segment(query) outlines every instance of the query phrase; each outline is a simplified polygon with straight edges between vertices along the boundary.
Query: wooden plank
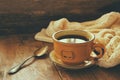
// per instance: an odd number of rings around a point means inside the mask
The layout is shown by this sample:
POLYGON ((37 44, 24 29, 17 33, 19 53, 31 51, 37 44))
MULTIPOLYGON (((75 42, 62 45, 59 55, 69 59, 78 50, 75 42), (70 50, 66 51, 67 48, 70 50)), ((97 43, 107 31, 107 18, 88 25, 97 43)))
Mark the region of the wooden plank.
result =
POLYGON ((83 13, 93 13, 97 10, 107 5, 109 5, 115 2, 117 2, 120 0, 110 0, 112 1, 106 0, 96 0, 98 1, 94 0, 68 0, 70 1, 66 0, 43 0, 45 1, 41 0, 22 0, 18 1, 14 0, 9 1, 7 0, 0 0, 0 13, 25 13, 41 15, 50 15, 70 13, 78 14, 83 13))
POLYGON ((83 21, 95 19, 99 17, 105 13, 112 11, 120 11, 120 4, 119 6, 120 1, 118 0, 110 0, 112 1, 106 0, 68 0, 70 1, 66 0, 30 0, 10 0, 12 1, 4 0, 0 0, 0 34, 21 33, 33 33, 38 32, 41 28, 46 27, 47 27, 50 21, 52 20, 56 20, 65 17, 69 19, 67 20, 73 21, 77 21, 81 22, 83 21))
POLYGON ((71 70, 60 67, 56 65, 57 71, 58 69, 59 74, 62 79, 63 80, 119 80, 120 78, 119 73, 120 75, 120 65, 117 66, 112 68, 107 69, 99 67, 95 65, 96 66, 92 66, 87 68, 75 70, 71 70))
MULTIPOLYGON (((33 52, 38 48, 47 45, 49 46, 48 55, 50 51, 53 50, 53 45, 50 43, 42 42, 33 40, 34 34, 24 34, 22 35, 18 35, 0 36, 0 80, 119 80, 120 78, 119 73, 120 75, 120 65, 117 66, 112 68, 107 69, 101 68, 97 66, 92 66, 84 69, 74 70, 65 69, 57 66, 58 65, 54 65, 52 61, 50 60, 48 56, 42 58, 34 61, 28 66, 27 66, 23 68, 18 72, 17 73, 12 75, 8 75, 7 72, 11 67, 16 65, 22 61, 29 56, 33 55, 33 52)), ((31 59, 30 63, 32 61, 31 59)))
MULTIPOLYGON (((59 71, 63 80, 100 80, 96 78, 94 73, 92 72, 96 69, 94 69, 95 67, 91 68, 90 68, 78 70, 70 70, 58 68, 59 71)), ((103 78, 103 80, 104 80, 104 79, 103 78)))
MULTIPOLYGON (((32 36, 26 35, 20 36, 22 35, 15 35, 17 36, 11 35, 13 36, 1 36, 0 39, 0 80, 59 80, 59 76, 58 73, 55 68, 51 61, 49 59, 48 55, 45 57, 38 59, 34 61, 32 60, 27 63, 30 63, 29 66, 27 66, 23 68, 18 72, 16 74, 10 75, 7 74, 8 71, 11 67, 16 65, 22 61, 26 58, 32 55, 33 55, 33 53, 36 49, 46 45, 51 46, 52 46, 52 44, 40 42, 33 39, 33 34, 32 36)), ((51 51, 52 47, 50 47, 48 51, 49 52, 51 51)))

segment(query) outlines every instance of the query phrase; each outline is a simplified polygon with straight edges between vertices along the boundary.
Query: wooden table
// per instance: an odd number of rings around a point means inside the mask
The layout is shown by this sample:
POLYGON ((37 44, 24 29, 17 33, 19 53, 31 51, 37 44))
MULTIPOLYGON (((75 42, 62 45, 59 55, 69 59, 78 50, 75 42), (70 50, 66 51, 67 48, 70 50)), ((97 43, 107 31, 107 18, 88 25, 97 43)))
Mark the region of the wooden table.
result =
POLYGON ((23 35, 16 34, 18 35, 13 35, 5 36, 7 35, 1 36, 0 37, 0 80, 120 80, 120 66, 117 66, 113 68, 107 69, 101 68, 97 66, 92 66, 88 68, 84 69, 74 70, 69 70, 56 66, 50 59, 48 55, 49 55, 50 51, 54 50, 53 49, 53 44, 44 42, 42 42, 34 40, 34 34, 21 34, 23 35), (33 61, 27 66, 23 68, 18 72, 12 75, 7 74, 8 71, 11 67, 16 65, 22 61, 26 58, 32 55, 33 55, 33 53, 36 49, 46 45, 50 46, 49 47, 48 54, 46 57, 38 59, 33 61))

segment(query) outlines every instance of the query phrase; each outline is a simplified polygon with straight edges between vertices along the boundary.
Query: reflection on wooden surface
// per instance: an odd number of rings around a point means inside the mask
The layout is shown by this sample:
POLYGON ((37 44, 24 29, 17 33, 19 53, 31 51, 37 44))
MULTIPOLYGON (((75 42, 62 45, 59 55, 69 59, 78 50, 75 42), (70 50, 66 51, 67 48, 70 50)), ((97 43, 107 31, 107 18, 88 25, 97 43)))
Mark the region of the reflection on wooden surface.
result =
POLYGON ((51 43, 49 43, 37 41, 33 39, 34 35, 32 34, 25 34, 23 35, 14 35, 4 36, 0 36, 0 80, 119 80, 120 76, 119 77, 120 71, 120 66, 117 66, 113 68, 109 69, 107 69, 101 68, 97 66, 93 66, 85 69, 75 70, 68 70, 55 65, 49 58, 49 54, 53 49, 53 44, 51 43), (12 75, 8 75, 7 73, 8 71, 11 67, 16 65, 22 61, 26 58, 34 54, 32 53, 38 48, 45 46, 46 45, 50 46, 49 47, 48 54, 46 57, 39 59, 36 60, 28 66, 27 66, 23 68, 18 72, 12 75))

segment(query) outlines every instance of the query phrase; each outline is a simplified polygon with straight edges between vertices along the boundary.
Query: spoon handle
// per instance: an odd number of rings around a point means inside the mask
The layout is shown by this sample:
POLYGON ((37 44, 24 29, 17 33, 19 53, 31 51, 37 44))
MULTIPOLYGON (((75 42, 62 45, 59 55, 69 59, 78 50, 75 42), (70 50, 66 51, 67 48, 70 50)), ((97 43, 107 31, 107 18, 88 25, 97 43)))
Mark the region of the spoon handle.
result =
POLYGON ((11 68, 8 72, 8 74, 12 74, 15 73, 20 70, 23 65, 30 59, 34 57, 35 56, 31 56, 26 59, 21 63, 11 68))

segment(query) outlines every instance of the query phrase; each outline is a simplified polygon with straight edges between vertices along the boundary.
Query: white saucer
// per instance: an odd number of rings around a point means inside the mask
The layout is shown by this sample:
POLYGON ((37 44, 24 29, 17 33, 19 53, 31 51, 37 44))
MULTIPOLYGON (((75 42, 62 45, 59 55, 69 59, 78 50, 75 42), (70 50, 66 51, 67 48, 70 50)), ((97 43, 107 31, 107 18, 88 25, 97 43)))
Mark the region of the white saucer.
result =
POLYGON ((87 68, 95 64, 97 62, 93 60, 89 61, 85 61, 82 63, 78 65, 68 65, 63 62, 59 59, 55 57, 54 52, 55 51, 51 51, 49 56, 51 60, 52 61, 57 64, 57 65, 67 69, 80 69, 87 68))

